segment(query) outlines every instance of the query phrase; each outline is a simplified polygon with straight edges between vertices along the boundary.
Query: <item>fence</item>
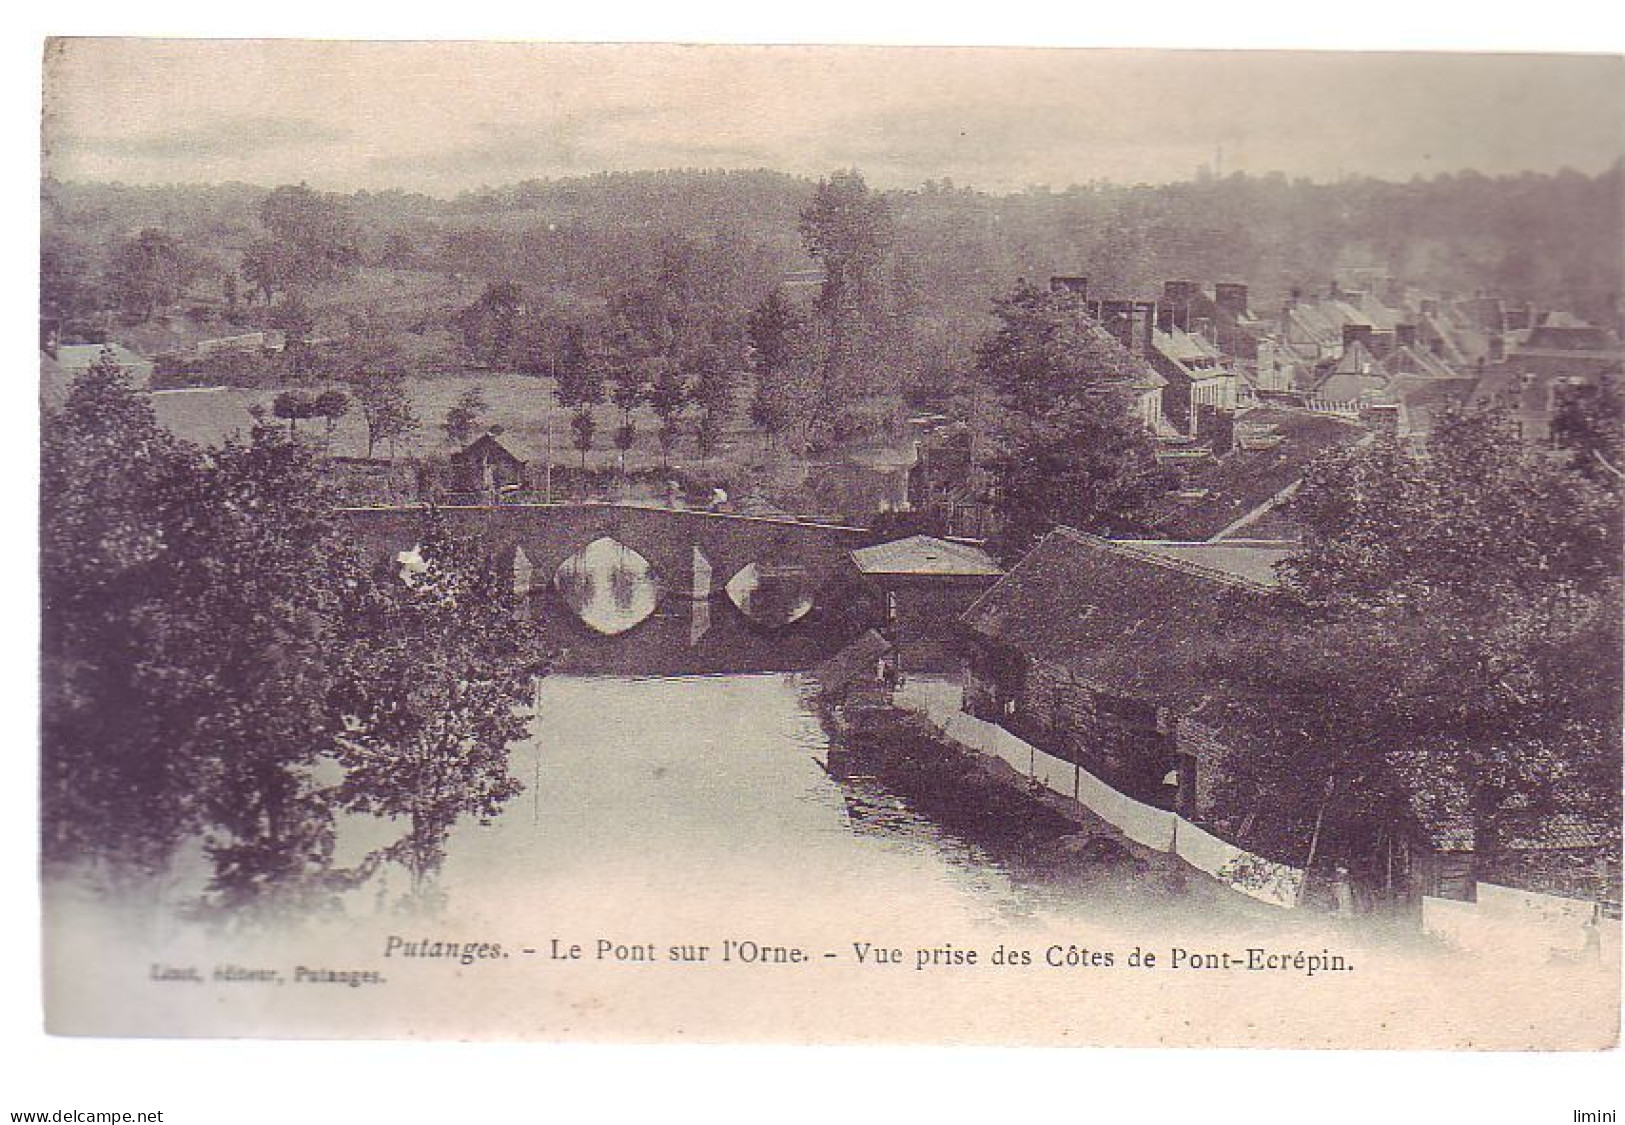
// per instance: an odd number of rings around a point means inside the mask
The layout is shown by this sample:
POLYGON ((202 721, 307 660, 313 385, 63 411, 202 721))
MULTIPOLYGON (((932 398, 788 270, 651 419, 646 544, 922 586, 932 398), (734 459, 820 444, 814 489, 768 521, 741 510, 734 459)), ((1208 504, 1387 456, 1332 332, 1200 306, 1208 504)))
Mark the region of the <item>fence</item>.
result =
POLYGON ((1174 853, 1195 868, 1260 901, 1285 908, 1295 905, 1303 877, 1302 870, 1270 861, 1223 841, 1174 813, 1139 802, 1117 791, 1082 767, 1046 753, 1001 727, 972 717, 961 710, 962 688, 953 681, 912 678, 896 693, 895 704, 925 717, 948 737, 969 748, 994 755, 1054 793, 1072 799, 1123 833, 1130 841, 1155 850, 1174 853))

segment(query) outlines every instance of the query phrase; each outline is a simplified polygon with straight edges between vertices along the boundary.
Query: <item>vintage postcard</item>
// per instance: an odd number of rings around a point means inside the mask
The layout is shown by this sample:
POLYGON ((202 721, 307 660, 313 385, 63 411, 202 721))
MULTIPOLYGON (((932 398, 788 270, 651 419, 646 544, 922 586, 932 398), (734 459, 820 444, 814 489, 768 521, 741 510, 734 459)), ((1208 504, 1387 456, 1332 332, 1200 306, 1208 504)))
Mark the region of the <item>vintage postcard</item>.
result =
POLYGON ((1620 982, 1621 501, 1625 491, 1625 59, 1598 56, 64 39, 45 44, 41 256, 41 836, 47 1026, 58 1035, 1593 1050, 1617 1044, 1620 982))

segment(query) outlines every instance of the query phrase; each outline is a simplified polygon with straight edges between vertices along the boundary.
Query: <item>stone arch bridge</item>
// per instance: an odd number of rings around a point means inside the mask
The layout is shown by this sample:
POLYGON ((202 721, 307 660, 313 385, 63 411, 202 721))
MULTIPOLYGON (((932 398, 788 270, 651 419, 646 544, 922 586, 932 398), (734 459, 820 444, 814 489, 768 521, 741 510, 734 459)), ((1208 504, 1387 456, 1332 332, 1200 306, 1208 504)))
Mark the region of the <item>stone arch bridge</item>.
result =
MULTIPOLYGON (((719 592, 739 570, 751 563, 800 567, 813 588, 821 587, 844 562, 850 550, 877 541, 866 528, 648 506, 605 503, 565 503, 486 506, 443 506, 437 510, 454 527, 479 536, 494 548, 499 558, 511 562, 520 548, 533 569, 533 586, 548 583, 564 561, 598 538, 609 537, 644 556, 663 588, 678 595, 707 596, 719 592)), ((370 557, 384 562, 418 544, 425 507, 341 508, 335 515, 370 557)))

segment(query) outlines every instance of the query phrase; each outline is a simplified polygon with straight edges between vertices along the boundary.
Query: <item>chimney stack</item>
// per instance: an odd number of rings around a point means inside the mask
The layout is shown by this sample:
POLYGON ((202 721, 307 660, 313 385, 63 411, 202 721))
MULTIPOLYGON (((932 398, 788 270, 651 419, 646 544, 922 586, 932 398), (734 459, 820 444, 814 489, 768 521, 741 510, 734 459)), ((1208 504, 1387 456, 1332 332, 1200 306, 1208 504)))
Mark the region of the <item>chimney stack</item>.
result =
POLYGON ((1214 287, 1216 306, 1228 315, 1238 319, 1245 316, 1248 310, 1248 288, 1245 284, 1235 283, 1216 283, 1214 287))

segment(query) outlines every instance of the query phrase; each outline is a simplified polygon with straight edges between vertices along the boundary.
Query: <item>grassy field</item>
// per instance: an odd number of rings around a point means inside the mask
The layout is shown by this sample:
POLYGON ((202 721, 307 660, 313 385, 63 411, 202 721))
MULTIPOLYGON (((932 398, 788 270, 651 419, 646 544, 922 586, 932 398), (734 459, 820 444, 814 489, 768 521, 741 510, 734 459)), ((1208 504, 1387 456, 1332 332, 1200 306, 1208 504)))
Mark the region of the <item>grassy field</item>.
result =
MULTIPOLYGON (((513 374, 417 376, 408 381, 408 391, 420 424, 418 430, 399 441, 392 452, 386 444, 373 450, 376 457, 418 458, 444 456, 455 448, 441 428, 448 410, 467 389, 480 387, 488 404, 482 423, 502 428, 501 440, 518 456, 534 463, 545 463, 551 446, 553 464, 580 465, 580 455, 571 444, 570 413, 556 404, 551 379, 513 374)), ((155 392, 151 398, 161 423, 180 437, 204 445, 218 444, 233 432, 246 433, 253 422, 249 409, 257 404, 269 413, 276 389, 220 388, 155 392)), ((620 452, 613 446, 613 432, 620 422, 619 410, 604 403, 594 410, 597 429, 587 460, 588 468, 618 468, 620 452)), ((651 410, 642 407, 633 416, 639 432, 626 461, 629 470, 657 467, 663 462, 656 434, 658 420, 651 410)), ((329 451, 335 456, 364 457, 367 452, 366 428, 357 406, 335 427, 329 451)), ((761 438, 741 429, 726 434, 717 458, 730 458, 760 447, 761 438)), ((681 439, 672 459, 688 465, 697 460, 691 432, 681 439)), ((326 426, 320 420, 301 423, 301 433, 323 434, 326 426)))

